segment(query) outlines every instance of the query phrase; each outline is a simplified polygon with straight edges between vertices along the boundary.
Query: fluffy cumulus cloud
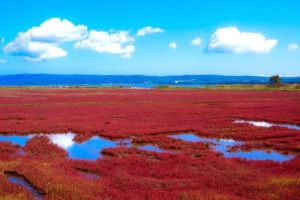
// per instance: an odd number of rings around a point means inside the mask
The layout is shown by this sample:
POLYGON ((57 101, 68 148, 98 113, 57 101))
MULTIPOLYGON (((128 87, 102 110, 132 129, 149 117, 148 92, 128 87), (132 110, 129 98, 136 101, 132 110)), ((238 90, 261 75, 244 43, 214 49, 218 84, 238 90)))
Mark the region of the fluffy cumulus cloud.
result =
POLYGON ((160 28, 157 27, 155 28, 151 26, 148 26, 143 28, 139 30, 138 29, 137 36, 144 36, 148 34, 160 33, 164 32, 164 30, 160 28))
POLYGON ((240 54, 245 53, 267 53, 273 49, 277 45, 278 41, 275 39, 268 39, 263 35, 259 33, 247 32, 241 32, 235 27, 228 27, 217 29, 215 33, 211 36, 211 40, 208 46, 208 52, 225 53, 236 53, 240 54))
POLYGON ((202 44, 203 40, 202 38, 196 38, 191 41, 191 45, 196 46, 198 46, 202 44))
POLYGON ((169 45, 169 48, 173 49, 177 49, 177 43, 173 42, 172 41, 169 45))
POLYGON ((132 43, 134 42, 134 38, 130 36, 128 32, 127 31, 107 32, 101 31, 91 30, 87 38, 83 40, 76 42, 74 46, 77 49, 86 49, 95 51, 101 53, 118 54, 122 56, 120 57, 127 58, 131 58, 133 53, 135 52, 135 47, 132 43))
POLYGON ((55 45, 57 44, 47 43, 43 42, 33 41, 21 32, 15 40, 4 47, 4 52, 8 53, 12 55, 23 57, 28 60, 31 61, 39 61, 61 57, 67 56, 67 52, 60 48, 55 45))
POLYGON ((68 20, 62 20, 58 18, 53 18, 46 21, 39 26, 38 27, 34 27, 25 32, 19 33, 15 40, 4 47, 4 52, 17 56, 21 56, 30 61, 39 61, 56 58, 63 57, 67 55, 66 51, 59 47, 59 45, 65 42, 75 41, 80 40, 86 37, 88 33, 86 26, 80 25, 76 26, 68 20))
MULTIPOLYGON (((131 36, 128 31, 120 30, 122 31, 112 31, 88 30, 88 27, 83 25, 75 25, 71 22, 65 19, 63 20, 59 18, 52 18, 45 21, 39 26, 31 28, 25 32, 20 32, 14 40, 3 47, 5 53, 24 58, 29 61, 37 62, 67 56, 68 52, 62 49, 61 45, 67 42, 73 42, 75 49, 91 50, 100 53, 114 54, 119 55, 123 58, 131 58, 135 50, 134 44, 135 40, 134 36, 131 36)), ((160 28, 155 28, 151 26, 148 26, 141 29, 137 32, 136 36, 143 36, 156 33, 164 32, 164 30, 160 28)), ((170 47, 176 49, 176 43, 170 44, 170 47)), ((5 40, 3 37, 0 41, 2 45, 5 40)))
POLYGON ((295 51, 299 49, 299 48, 298 44, 294 43, 292 43, 288 45, 288 50, 291 51, 295 51))
POLYGON ((53 18, 46 21, 38 27, 34 27, 29 30, 25 34, 29 35, 32 39, 32 41, 44 42, 49 43, 59 43, 71 41, 74 41, 82 39, 87 36, 87 27, 83 25, 81 25, 75 26, 74 24, 67 20, 62 20, 58 18, 53 18))

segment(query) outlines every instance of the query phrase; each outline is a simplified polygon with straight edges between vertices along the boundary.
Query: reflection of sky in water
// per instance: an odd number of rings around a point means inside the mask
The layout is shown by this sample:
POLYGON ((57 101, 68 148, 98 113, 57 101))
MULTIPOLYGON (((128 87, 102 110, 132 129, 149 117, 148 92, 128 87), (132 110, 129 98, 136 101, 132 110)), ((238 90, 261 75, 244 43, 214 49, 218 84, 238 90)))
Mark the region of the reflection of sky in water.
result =
MULTIPOLYGON (((97 136, 95 136, 81 143, 76 142, 74 141, 75 135, 74 133, 67 133, 65 134, 50 134, 46 135, 51 141, 53 143, 64 149, 68 153, 68 157, 72 159, 95 160, 101 157, 101 151, 105 148, 114 148, 119 146, 128 147, 132 147, 131 140, 122 140, 114 141, 97 136)), ((226 157, 236 157, 248 159, 253 160, 271 160, 281 162, 289 160, 294 158, 294 156, 281 154, 275 151, 269 152, 264 151, 260 150, 253 150, 249 152, 240 151, 236 152, 228 152, 228 148, 244 143, 230 139, 217 139, 201 137, 197 136, 193 134, 181 134, 179 135, 175 135, 169 136, 175 139, 178 139, 189 142, 204 142, 208 143, 212 146, 215 151, 220 152, 226 157)), ((0 141, 4 141, 19 145, 24 146, 28 140, 35 136, 34 135, 20 136, 12 135, 14 136, 2 135, 0 137, 0 141)), ((166 151, 154 145, 145 145, 143 146, 139 146, 136 148, 147 151, 162 152, 166 151)))
MULTIPOLYGON (((75 134, 73 133, 67 133, 65 134, 52 134, 46 135, 51 141, 53 143, 67 151, 69 158, 74 159, 94 160, 98 159, 101 155, 101 151, 105 148, 113 148, 119 146, 124 146, 128 147, 132 144, 130 140, 124 140, 114 141, 102 138, 98 136, 95 136, 81 143, 74 142, 75 134)), ((14 144, 18 144, 24 146, 29 139, 35 136, 32 135, 28 136, 8 136, 0 136, 0 141, 10 142, 14 144)))
POLYGON ((260 150, 253 150, 249 152, 240 151, 236 152, 223 152, 225 157, 236 157, 243 158, 251 160, 270 160, 280 162, 282 162, 290 160, 294 158, 294 156, 290 155, 285 155, 274 151, 270 152, 268 152, 260 150))
POLYGON ((129 146, 132 142, 128 140, 122 140, 114 141, 102 138, 103 137, 95 136, 81 143, 78 143, 74 141, 75 135, 74 133, 68 133, 66 134, 53 134, 48 136, 51 141, 52 142, 60 147, 64 149, 68 152, 68 157, 72 159, 94 160, 98 159, 101 155, 101 151, 105 148, 113 148, 119 146, 129 146))
POLYGON ((234 146, 243 144, 243 142, 236 141, 231 139, 215 139, 200 137, 193 134, 182 134, 178 135, 175 135, 169 136, 175 139, 178 139, 189 142, 204 142, 209 143, 212 145, 214 150, 218 152, 223 153, 224 157, 229 157, 227 158, 235 157, 247 159, 252 160, 270 160, 279 162, 283 162, 294 158, 294 156, 281 154, 275 151, 269 152, 264 151, 260 150, 253 150, 248 152, 242 151, 232 152, 228 152, 229 148, 234 146))
POLYGON ((151 151, 161 153, 166 151, 164 150, 159 148, 159 147, 152 145, 146 145, 142 146, 139 146, 136 148, 147 151, 151 151))
POLYGON ((279 125, 275 125, 277 126, 286 128, 295 130, 299 130, 300 132, 300 126, 295 125, 283 124, 277 124, 279 125))
POLYGON ((234 123, 244 123, 259 127, 271 128, 271 127, 275 126, 285 128, 296 130, 300 130, 300 126, 287 124, 276 124, 270 123, 263 121, 255 121, 239 120, 235 120, 234 123))
POLYGON ((117 146, 117 142, 112 141, 108 140, 98 137, 95 136, 86 141, 82 143, 72 143, 74 144, 66 149, 66 150, 68 153, 69 158, 74 159, 80 159, 91 160, 95 160, 99 158, 101 154, 99 153, 105 148, 110 148, 115 147, 117 146))
POLYGON ((201 137, 199 137, 193 134, 182 134, 178 135, 175 135, 169 136, 175 139, 178 139, 183 140, 189 142, 205 142, 212 143, 215 141, 212 139, 201 137))
POLYGON ((33 196, 33 198, 38 200, 43 199, 43 197, 40 193, 36 191, 34 187, 33 187, 27 182, 23 179, 17 176, 12 175, 8 175, 8 181, 14 184, 17 184, 23 187, 29 191, 30 191, 33 196))
POLYGON ((6 135, 0 135, 0 141, 3 142, 10 142, 15 145, 25 146, 25 145, 30 138, 32 138, 32 135, 23 136, 11 135, 12 136, 6 135))

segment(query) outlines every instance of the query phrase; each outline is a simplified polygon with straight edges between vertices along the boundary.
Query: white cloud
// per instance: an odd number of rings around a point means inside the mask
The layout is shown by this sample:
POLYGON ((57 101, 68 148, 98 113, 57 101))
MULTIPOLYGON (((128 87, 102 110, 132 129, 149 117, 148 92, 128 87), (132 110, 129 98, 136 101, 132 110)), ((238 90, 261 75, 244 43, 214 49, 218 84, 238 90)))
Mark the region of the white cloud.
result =
POLYGON ((88 32, 86 26, 80 25, 76 26, 68 20, 62 20, 58 18, 54 18, 47 20, 38 27, 34 27, 25 32, 19 33, 15 40, 4 47, 4 52, 17 56, 23 57, 30 61, 39 61, 56 58, 63 57, 67 55, 66 51, 58 47, 60 43, 61 44, 65 42, 76 41, 82 39, 86 37, 88 32))
POLYGON ((77 49, 87 49, 102 53, 119 54, 123 58, 131 58, 133 53, 135 52, 135 46, 131 44, 134 42, 134 38, 130 36, 128 32, 127 31, 109 32, 91 30, 89 34, 88 38, 85 39, 76 43, 75 43, 74 47, 77 49))
POLYGON ((7 61, 4 59, 0 59, 0 64, 5 64, 7 61))
POLYGON ((33 42, 30 38, 25 35, 21 33, 17 37, 14 42, 9 43, 8 45, 4 47, 4 52, 8 53, 12 55, 23 57, 27 60, 36 62, 48 59, 58 58, 59 57, 63 57, 67 55, 67 52, 62 49, 51 43, 39 42, 35 41, 33 42))
POLYGON ((275 39, 268 39, 263 35, 259 33, 247 32, 241 32, 235 27, 228 27, 222 28, 217 29, 215 33, 211 36, 211 40, 208 47, 208 52, 225 53, 240 53, 238 54, 247 53, 267 53, 277 45, 278 41, 275 39))
POLYGON ((68 53, 59 46, 66 42, 75 42, 74 47, 78 49, 88 49, 103 53, 118 54, 125 58, 131 58, 133 53, 135 52, 135 46, 131 44, 134 42, 134 38, 130 36, 127 31, 119 31, 113 32, 97 31, 93 30, 89 31, 87 27, 83 25, 78 25, 76 26, 68 20, 62 20, 58 18, 53 18, 46 21, 37 27, 34 27, 24 32, 19 33, 15 40, 4 47, 4 52, 13 55, 22 57, 30 61, 39 61, 67 56, 68 53))
POLYGON ((202 44, 203 40, 204 39, 198 38, 196 38, 191 41, 191 45, 198 46, 202 44))
POLYGON ((71 41, 76 41, 82 39, 86 37, 88 33, 87 28, 86 26, 82 25, 75 26, 74 24, 67 20, 62 20, 58 18, 53 18, 48 20, 43 23, 38 27, 34 27, 27 31, 25 34, 29 35, 30 38, 32 38, 32 41, 44 42, 49 43, 59 43, 71 41))
POLYGON ((149 26, 143 28, 139 30, 138 29, 137 36, 144 36, 148 34, 160 33, 164 32, 164 30, 160 28, 156 27, 156 28, 149 26))
POLYGON ((288 50, 291 51, 295 51, 299 49, 299 48, 298 44, 294 43, 292 43, 288 45, 288 50))
POLYGON ((177 49, 177 44, 175 42, 171 42, 169 45, 169 47, 173 49, 177 49))

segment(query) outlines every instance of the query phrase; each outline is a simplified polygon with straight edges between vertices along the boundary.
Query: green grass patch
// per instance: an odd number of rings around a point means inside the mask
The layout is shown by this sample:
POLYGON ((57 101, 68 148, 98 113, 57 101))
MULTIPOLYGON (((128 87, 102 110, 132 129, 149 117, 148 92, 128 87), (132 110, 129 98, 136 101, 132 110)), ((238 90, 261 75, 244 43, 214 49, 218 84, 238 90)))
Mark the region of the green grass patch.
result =
POLYGON ((300 91, 300 84, 259 84, 236 84, 232 85, 222 85, 206 86, 201 89, 212 90, 253 90, 272 91, 300 91))

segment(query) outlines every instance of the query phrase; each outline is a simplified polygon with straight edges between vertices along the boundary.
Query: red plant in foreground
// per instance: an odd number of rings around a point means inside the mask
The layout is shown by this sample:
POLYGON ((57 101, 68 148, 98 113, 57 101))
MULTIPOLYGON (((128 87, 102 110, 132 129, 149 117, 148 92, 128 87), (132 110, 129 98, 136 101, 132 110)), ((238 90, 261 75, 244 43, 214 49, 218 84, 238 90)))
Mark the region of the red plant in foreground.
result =
POLYGON ((63 133, 70 131, 77 133, 75 141, 83 141, 95 135, 105 136, 112 139, 131 138, 134 144, 153 144, 172 153, 158 153, 123 147, 103 150, 103 157, 95 161, 68 160, 65 151, 50 143, 48 137, 36 137, 30 140, 23 149, 27 154, 20 154, 21 147, 11 145, 10 143, 0 142, 0 197, 6 199, 30 199, 30 193, 21 187, 8 182, 4 172, 11 171, 25 177, 32 185, 45 193, 45 199, 296 199, 300 197, 300 135, 299 131, 276 127, 268 128, 257 127, 245 124, 234 124, 233 120, 240 119, 300 125, 300 93, 296 92, 221 91, 189 90, 151 90, 85 89, 0 89, 0 133, 5 134, 63 133), (231 138, 247 142, 240 148, 247 149, 255 148, 266 149, 273 149, 294 154, 296 159, 282 163, 267 161, 249 161, 236 158, 228 159, 212 151, 205 143, 189 143, 169 138, 169 135, 182 132, 192 132, 200 136, 219 138, 231 138), (100 175, 99 180, 91 180, 79 174, 78 169, 100 175))

